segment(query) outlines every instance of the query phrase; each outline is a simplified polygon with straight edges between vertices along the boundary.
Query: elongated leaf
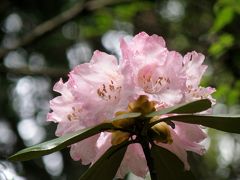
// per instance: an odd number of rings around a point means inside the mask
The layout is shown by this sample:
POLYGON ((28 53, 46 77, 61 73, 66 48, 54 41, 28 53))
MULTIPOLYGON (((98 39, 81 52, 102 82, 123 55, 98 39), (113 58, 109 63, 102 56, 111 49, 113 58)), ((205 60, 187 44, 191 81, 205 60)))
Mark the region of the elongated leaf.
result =
POLYGON ((121 120, 122 119, 135 118, 141 116, 141 113, 137 112, 135 113, 129 113, 120 115, 112 119, 111 121, 121 120))
POLYGON ((70 145, 92 136, 101 132, 107 130, 114 128, 112 124, 110 123, 103 123, 91 128, 89 128, 83 129, 60 137, 31 147, 22 150, 13 155, 9 158, 9 160, 16 161, 24 161, 39 157, 45 155, 58 151, 70 145))
MULTIPOLYGON (((71 133, 65 135, 55 139, 48 141, 42 143, 22 150, 18 152, 10 157, 9 156, 9 160, 16 161, 24 161, 39 157, 45 155, 58 151, 70 145, 97 134, 103 131, 115 129, 111 122, 106 122, 108 123, 103 123, 91 128, 88 128, 84 129, 71 133)), ((129 113, 121 115, 120 115, 109 121, 111 121, 130 118, 137 117, 141 115, 141 113, 129 113)))
POLYGON ((211 106, 211 101, 208 99, 202 99, 200 100, 195 101, 188 103, 186 103, 182 104, 167 108, 154 112, 151 113, 146 116, 147 117, 152 117, 165 114, 174 113, 182 114, 191 113, 195 113, 204 111, 210 108, 211 106))
POLYGON ((195 178, 191 172, 192 171, 185 171, 184 168, 183 164, 177 156, 169 151, 163 148, 156 145, 153 145, 151 149, 151 154, 154 160, 155 169, 159 180, 194 180, 195 178))
POLYGON ((210 115, 175 115, 177 116, 173 116, 161 119, 152 123, 151 122, 151 126, 161 121, 169 121, 167 120, 178 121, 193 124, 197 124, 213 128, 215 129, 233 133, 239 133, 240 135, 240 116, 221 115, 214 115, 216 116, 210 115))
POLYGON ((80 180, 95 180, 99 179, 108 180, 112 180, 114 177, 120 165, 126 151, 127 147, 130 143, 128 142, 124 142, 115 146, 110 147, 98 161, 94 164, 80 177, 80 180))
POLYGON ((234 17, 234 8, 230 6, 227 6, 223 8, 216 14, 216 18, 212 27, 210 31, 211 32, 215 33, 217 32, 227 25, 227 24, 231 23, 234 17))

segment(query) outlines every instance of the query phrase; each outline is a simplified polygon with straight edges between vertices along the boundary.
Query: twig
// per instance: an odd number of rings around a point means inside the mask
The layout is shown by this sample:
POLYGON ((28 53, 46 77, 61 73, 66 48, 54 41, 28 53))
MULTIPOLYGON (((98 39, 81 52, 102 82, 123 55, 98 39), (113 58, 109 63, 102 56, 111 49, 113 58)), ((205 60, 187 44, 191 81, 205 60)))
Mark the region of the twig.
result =
POLYGON ((50 32, 79 15, 83 10, 92 11, 103 7, 109 5, 113 5, 119 3, 126 2, 130 2, 130 0, 94 0, 83 3, 87 0, 81 0, 81 1, 73 5, 72 7, 60 14, 51 19, 50 19, 35 27, 32 31, 28 33, 15 43, 12 47, 8 48, 4 48, 0 49, 0 59, 2 59, 8 52, 16 49, 30 44, 34 42, 35 40, 49 32, 50 32))
POLYGON ((40 76, 44 76, 42 75, 53 77, 59 78, 60 77, 66 77, 68 73, 69 70, 65 69, 49 68, 43 67, 45 68, 35 69, 30 69, 29 67, 15 68, 7 68, 3 66, 0 66, 0 74, 3 73, 11 73, 17 75, 23 75, 40 76))
POLYGON ((77 3, 72 7, 64 12, 49 20, 48 20, 37 26, 29 33, 28 33, 21 39, 15 43, 12 47, 8 48, 0 49, 0 58, 1 58, 9 52, 9 51, 14 50, 20 47, 25 46, 31 43, 38 38, 58 27, 64 23, 70 20, 79 14, 83 9, 83 1, 79 1, 81 2, 77 3))
POLYGON ((133 2, 135 0, 91 0, 93 1, 88 1, 90 2, 86 3, 86 9, 91 11, 102 8, 106 6, 118 4, 123 3, 129 2, 133 2))

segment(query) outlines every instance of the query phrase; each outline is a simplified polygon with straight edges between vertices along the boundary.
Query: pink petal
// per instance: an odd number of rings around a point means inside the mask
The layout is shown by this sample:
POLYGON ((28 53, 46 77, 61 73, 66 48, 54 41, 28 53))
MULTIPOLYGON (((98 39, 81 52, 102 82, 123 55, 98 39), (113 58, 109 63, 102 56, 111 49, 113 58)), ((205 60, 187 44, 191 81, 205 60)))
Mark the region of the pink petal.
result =
POLYGON ((123 178, 128 172, 131 172, 138 176, 143 177, 145 177, 148 171, 147 163, 146 162, 145 157, 140 144, 133 144, 129 145, 122 162, 116 176, 117 177, 123 178))
POLYGON ((91 163, 93 163, 98 160, 112 145, 111 142, 112 137, 111 133, 106 132, 102 132, 101 134, 100 132, 100 135, 96 143, 97 151, 96 158, 95 156, 95 161, 93 162, 91 163))
POLYGON ((81 160, 81 161, 83 165, 87 165, 91 163, 95 160, 97 152, 96 144, 97 138, 98 140, 99 135, 95 135, 93 136, 88 138, 75 144, 71 145, 70 154, 73 159, 74 160, 76 161, 81 160))
POLYGON ((199 125, 190 124, 179 122, 174 122, 175 124, 175 128, 174 130, 178 135, 182 139, 187 139, 189 141, 198 143, 205 139, 207 137, 206 134, 207 133, 204 133, 199 125))
POLYGON ((85 128, 86 127, 83 127, 79 125, 79 121, 70 121, 72 122, 66 121, 62 121, 60 122, 59 122, 55 133, 57 137, 58 136, 61 136, 65 134, 77 131, 77 130, 85 128))
POLYGON ((184 56, 183 64, 186 71, 186 72, 188 78, 187 82, 187 86, 197 87, 199 84, 203 74, 207 68, 207 66, 206 65, 202 65, 203 62, 205 57, 204 56, 203 54, 192 51, 194 52, 188 53, 184 56))

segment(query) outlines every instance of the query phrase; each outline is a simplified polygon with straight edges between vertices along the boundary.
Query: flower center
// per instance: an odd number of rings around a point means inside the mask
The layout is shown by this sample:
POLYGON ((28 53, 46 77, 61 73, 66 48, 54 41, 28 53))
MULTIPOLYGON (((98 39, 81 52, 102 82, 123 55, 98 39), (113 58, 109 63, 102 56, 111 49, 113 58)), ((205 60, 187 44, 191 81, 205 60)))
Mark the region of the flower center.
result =
POLYGON ((147 96, 145 95, 141 95, 137 100, 129 103, 128 107, 128 111, 120 111, 116 113, 116 116, 130 113, 131 112, 139 112, 143 115, 139 118, 140 117, 134 118, 127 118, 114 121, 112 123, 115 127, 124 129, 126 132, 120 130, 112 131, 112 145, 116 145, 134 136, 132 135, 139 137, 148 136, 152 139, 157 141, 158 142, 167 143, 171 144, 172 143, 172 139, 171 135, 170 130, 171 127, 166 123, 165 122, 161 122, 155 125, 149 129, 149 133, 142 133, 146 131, 144 130, 148 125, 150 123, 154 121, 159 119, 158 117, 154 117, 150 119, 143 116, 157 110, 155 109, 156 103, 153 101, 149 101, 147 96))
POLYGON ((81 109, 80 108, 72 107, 72 113, 71 113, 67 115, 67 119, 70 121, 74 120, 78 120, 79 117, 81 113, 81 109))
POLYGON ((118 99, 119 97, 120 92, 122 87, 117 84, 117 83, 112 80, 109 81, 109 82, 105 84, 104 82, 97 90, 97 95, 102 99, 108 101, 114 101, 118 99))
POLYGON ((140 70, 139 69, 138 76, 138 82, 139 86, 143 88, 143 90, 147 93, 153 94, 158 93, 162 90, 168 87, 170 83, 170 79, 163 73, 157 71, 156 67, 153 67, 153 65, 148 65, 150 66, 146 66, 140 70))

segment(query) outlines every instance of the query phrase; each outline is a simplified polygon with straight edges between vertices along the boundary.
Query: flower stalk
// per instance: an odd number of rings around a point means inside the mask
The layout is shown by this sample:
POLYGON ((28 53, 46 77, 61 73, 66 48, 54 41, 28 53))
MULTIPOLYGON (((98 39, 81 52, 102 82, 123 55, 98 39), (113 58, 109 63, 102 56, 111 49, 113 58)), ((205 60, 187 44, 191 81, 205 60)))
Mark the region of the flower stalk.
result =
POLYGON ((149 141, 147 139, 143 138, 140 141, 140 143, 142 147, 147 163, 151 179, 152 180, 159 180, 159 178, 158 178, 154 163, 154 161, 151 155, 151 151, 149 145, 149 141))

